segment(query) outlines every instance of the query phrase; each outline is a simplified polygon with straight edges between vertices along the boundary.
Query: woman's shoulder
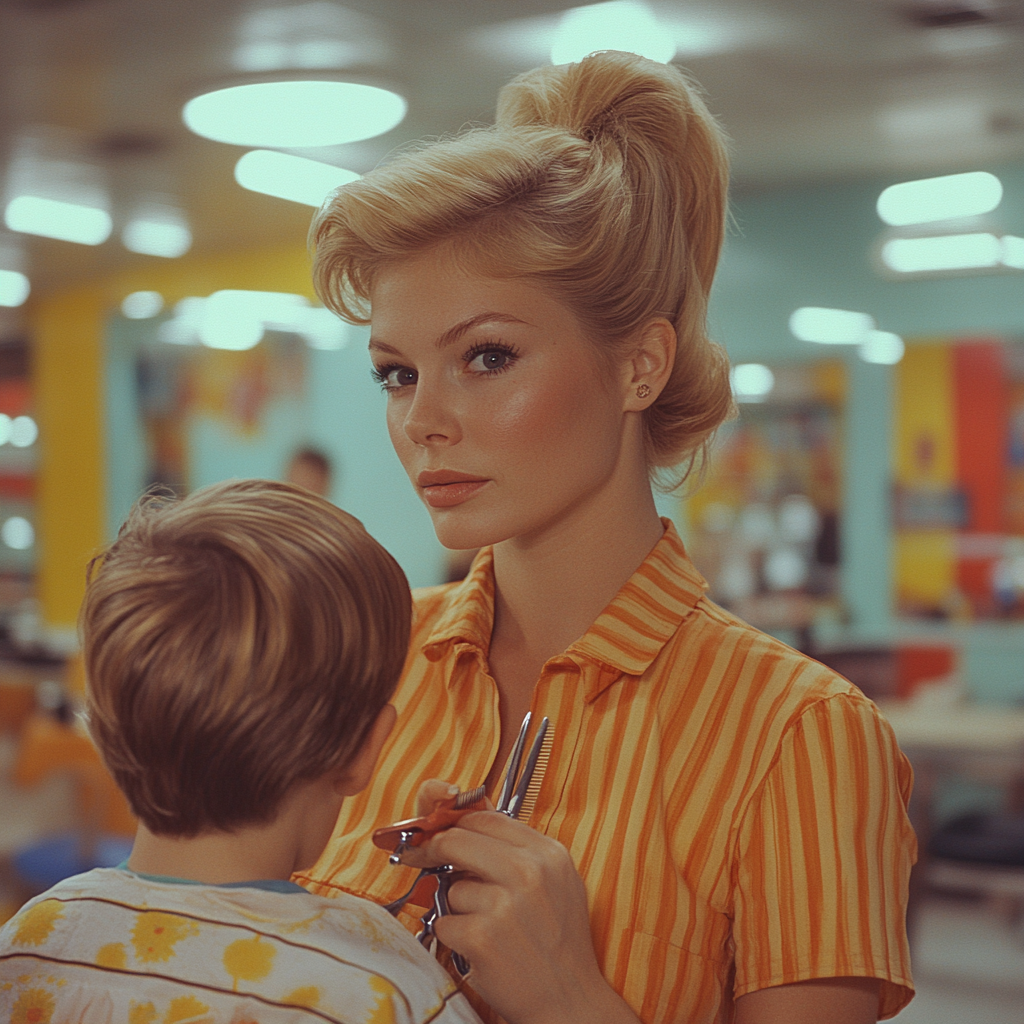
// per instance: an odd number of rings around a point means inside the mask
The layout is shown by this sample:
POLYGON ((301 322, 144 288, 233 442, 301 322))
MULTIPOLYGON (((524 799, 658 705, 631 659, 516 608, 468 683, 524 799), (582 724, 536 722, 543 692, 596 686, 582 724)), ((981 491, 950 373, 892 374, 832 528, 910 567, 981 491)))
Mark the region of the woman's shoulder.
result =
POLYGON ((702 598, 683 622, 662 653, 667 689, 674 690, 680 686, 701 691, 702 700, 744 717, 756 709, 758 718, 791 724, 816 703, 837 699, 842 704, 873 706, 854 684, 807 654, 795 649, 777 638, 753 626, 706 598, 702 598))

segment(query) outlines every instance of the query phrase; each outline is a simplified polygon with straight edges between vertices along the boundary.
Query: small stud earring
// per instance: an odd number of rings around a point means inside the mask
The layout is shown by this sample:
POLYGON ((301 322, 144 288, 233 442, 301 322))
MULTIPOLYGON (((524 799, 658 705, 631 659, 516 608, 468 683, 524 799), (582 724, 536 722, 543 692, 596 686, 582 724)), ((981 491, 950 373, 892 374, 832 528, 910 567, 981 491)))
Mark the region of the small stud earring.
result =
POLYGON ((636 396, 641 399, 647 398, 651 394, 651 389, 649 385, 645 383, 641 383, 636 389, 636 396))

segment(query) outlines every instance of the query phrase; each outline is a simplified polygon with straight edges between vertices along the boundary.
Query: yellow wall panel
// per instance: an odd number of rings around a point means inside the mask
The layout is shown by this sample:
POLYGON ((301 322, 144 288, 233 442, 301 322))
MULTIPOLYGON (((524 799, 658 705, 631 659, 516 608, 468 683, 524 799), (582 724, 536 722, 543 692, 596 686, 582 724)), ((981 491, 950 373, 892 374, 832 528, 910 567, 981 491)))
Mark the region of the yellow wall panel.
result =
POLYGON ((96 288, 80 288, 37 300, 30 311, 33 330, 33 388, 40 433, 37 500, 38 560, 37 586, 44 620, 49 626, 73 627, 84 590, 85 565, 103 541, 104 507, 104 479, 102 389, 103 384, 102 327, 106 303, 96 288))
POLYGON ((956 550, 955 532, 942 530, 898 531, 894 541, 894 567, 898 593, 901 601, 930 608, 947 606, 952 598, 955 588, 956 550))
POLYGON ((894 467, 897 484, 905 486, 946 488, 956 483, 956 444, 954 414, 954 387, 951 348, 948 343, 929 342, 909 345, 904 357, 896 367, 896 383, 894 437, 894 467))

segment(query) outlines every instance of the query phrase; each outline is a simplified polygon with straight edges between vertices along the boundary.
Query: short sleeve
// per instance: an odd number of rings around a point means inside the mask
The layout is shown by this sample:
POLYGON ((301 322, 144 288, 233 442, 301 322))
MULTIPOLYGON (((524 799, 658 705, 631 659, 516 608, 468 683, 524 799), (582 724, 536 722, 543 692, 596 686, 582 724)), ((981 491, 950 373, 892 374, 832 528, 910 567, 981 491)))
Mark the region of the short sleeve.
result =
POLYGON ((889 727, 872 703, 858 694, 842 693, 815 702, 796 719, 784 736, 778 757, 741 819, 733 894, 736 997, 768 987, 827 977, 870 977, 882 979, 878 1019, 890 1018, 908 1003, 913 993, 905 922, 910 869, 916 857, 916 841, 907 813, 913 774, 889 727))

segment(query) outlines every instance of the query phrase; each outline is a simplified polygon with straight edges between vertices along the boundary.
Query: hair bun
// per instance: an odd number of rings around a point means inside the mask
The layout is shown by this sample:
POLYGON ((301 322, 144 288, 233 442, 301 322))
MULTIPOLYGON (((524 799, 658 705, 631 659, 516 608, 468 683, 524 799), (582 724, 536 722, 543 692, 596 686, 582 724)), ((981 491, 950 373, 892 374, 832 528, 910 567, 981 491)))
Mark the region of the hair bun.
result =
POLYGON ((686 130, 680 115, 690 108, 692 88, 683 72, 628 52, 602 51, 586 57, 578 63, 538 68, 519 75, 498 93, 497 127, 541 126, 563 130, 589 141, 609 140, 621 142, 633 131, 648 132, 672 124, 677 138, 681 127, 686 130))

